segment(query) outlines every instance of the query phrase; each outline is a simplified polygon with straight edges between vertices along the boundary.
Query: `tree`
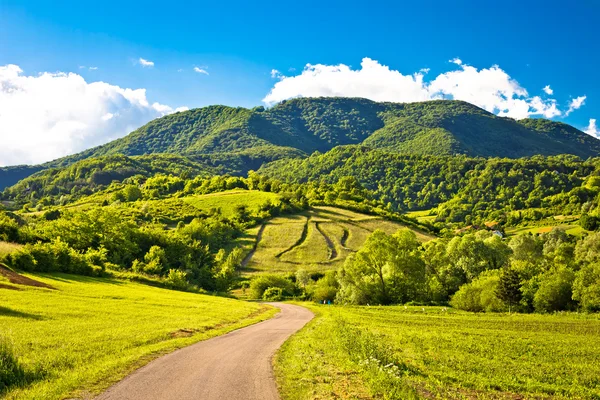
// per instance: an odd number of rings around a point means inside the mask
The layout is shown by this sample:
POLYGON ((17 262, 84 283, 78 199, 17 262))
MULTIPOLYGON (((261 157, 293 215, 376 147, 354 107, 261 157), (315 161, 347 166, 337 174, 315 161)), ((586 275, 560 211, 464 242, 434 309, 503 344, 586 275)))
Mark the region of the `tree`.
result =
POLYGON ((305 288, 308 283, 309 283, 311 279, 309 274, 304 269, 301 269, 297 270, 295 275, 296 277, 296 282, 304 288, 305 288))
POLYGON ((419 250, 421 245, 413 231, 402 229, 393 235, 389 235, 378 229, 370 235, 361 249, 355 254, 347 259, 339 274, 340 290, 338 294, 339 301, 357 304, 387 304, 403 302, 417 299, 424 290, 425 280, 425 265, 421 258, 419 250))
POLYGON ((572 294, 572 286, 574 279, 574 275, 573 271, 567 268, 562 268, 555 272, 551 271, 544 275, 541 281, 539 288, 535 294, 533 302, 536 312, 551 312, 571 309, 573 307, 572 294))
POLYGON ((520 302, 522 297, 521 288, 521 280, 518 271, 511 268, 504 268, 501 272, 499 278, 498 286, 496 290, 496 294, 498 298, 508 305, 510 314, 512 307, 520 302))

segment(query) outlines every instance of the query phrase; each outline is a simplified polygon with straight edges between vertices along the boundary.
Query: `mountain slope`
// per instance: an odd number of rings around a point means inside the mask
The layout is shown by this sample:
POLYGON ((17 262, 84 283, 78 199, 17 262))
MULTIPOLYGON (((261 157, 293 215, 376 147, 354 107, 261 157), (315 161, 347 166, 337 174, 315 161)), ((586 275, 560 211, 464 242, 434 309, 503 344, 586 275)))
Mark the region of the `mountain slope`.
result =
POLYGON ((284 152, 296 149, 306 153, 327 151, 338 145, 361 144, 374 148, 385 148, 396 152, 439 155, 463 154, 473 156, 515 158, 536 155, 572 154, 585 158, 600 154, 600 141, 568 125, 545 120, 530 119, 521 121, 500 117, 466 102, 444 100, 402 104, 396 103, 380 103, 358 98, 300 98, 283 102, 270 109, 259 107, 252 109, 212 106, 177 113, 154 120, 123 138, 68 158, 77 159, 109 154, 139 155, 152 153, 203 154, 238 152, 265 146, 278 146, 284 152))
POLYGON ((359 98, 300 98, 282 102, 269 109, 258 107, 251 109, 222 106, 211 106, 172 114, 152 121, 122 138, 101 146, 39 166, 8 169, 0 169, 0 189, 15 183, 29 172, 47 168, 65 166, 92 157, 119 154, 131 156, 159 153, 179 154, 214 167, 221 173, 244 174, 251 169, 258 169, 262 164, 279 159, 304 157, 314 151, 325 152, 339 145, 361 145, 405 154, 442 155, 462 154, 477 157, 504 157, 515 158, 539 155, 571 154, 584 158, 600 155, 600 141, 566 124, 540 119, 528 119, 520 121, 499 117, 471 104, 460 101, 441 100, 415 103, 379 103, 359 98))

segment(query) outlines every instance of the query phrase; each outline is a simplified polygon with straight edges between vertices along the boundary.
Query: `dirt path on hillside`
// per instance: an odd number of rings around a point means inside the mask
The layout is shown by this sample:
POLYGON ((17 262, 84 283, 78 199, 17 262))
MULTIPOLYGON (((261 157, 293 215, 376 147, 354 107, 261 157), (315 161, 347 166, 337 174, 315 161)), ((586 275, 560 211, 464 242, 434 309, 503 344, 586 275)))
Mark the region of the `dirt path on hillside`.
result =
POLYGON ((273 374, 271 361, 275 352, 288 337, 300 329, 313 318, 313 314, 305 308, 293 305, 278 303, 271 303, 282 310, 274 318, 179 350, 158 359, 135 372, 98 397, 97 400, 152 400, 156 399, 169 400, 226 400, 246 399, 251 400, 278 400, 279 396, 273 374))

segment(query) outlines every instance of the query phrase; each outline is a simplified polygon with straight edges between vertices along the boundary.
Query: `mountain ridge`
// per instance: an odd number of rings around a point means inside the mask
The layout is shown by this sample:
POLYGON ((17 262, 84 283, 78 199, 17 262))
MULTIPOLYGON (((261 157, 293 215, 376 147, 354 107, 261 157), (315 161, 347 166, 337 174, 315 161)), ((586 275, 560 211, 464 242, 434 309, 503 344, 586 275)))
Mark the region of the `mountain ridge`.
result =
POLYGON ((243 174, 271 161, 287 158, 303 158, 316 151, 325 152, 342 145, 360 145, 404 154, 439 155, 466 155, 472 157, 501 157, 516 158, 540 155, 572 154, 584 158, 600 155, 600 141, 567 124, 543 119, 526 119, 518 121, 509 118, 497 116, 469 103, 453 100, 436 100, 414 103, 376 102, 361 98, 320 97, 316 98, 300 98, 284 101, 271 108, 258 107, 248 108, 214 105, 171 114, 151 121, 122 138, 60 159, 36 166, 23 166, 0 169, 0 189, 12 185, 30 173, 49 168, 63 167, 88 158, 119 154, 134 156, 162 153, 182 155, 212 166, 223 172, 235 174, 243 174))

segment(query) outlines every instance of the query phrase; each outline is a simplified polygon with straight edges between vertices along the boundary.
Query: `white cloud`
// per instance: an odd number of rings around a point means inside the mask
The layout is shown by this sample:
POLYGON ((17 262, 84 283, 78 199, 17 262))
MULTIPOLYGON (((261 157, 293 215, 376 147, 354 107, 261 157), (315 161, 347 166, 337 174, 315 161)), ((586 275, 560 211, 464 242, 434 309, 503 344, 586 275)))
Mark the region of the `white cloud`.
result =
POLYGON ((584 95, 585 96, 580 96, 576 98, 571 100, 569 107, 566 113, 565 112, 565 116, 567 116, 573 111, 578 109, 582 106, 583 106, 587 97, 584 95))
POLYGON ((201 74, 209 75, 209 74, 206 69, 197 67, 194 67, 194 71, 201 74))
POLYGON ((89 70, 98 70, 98 67, 89 67, 89 70))
POLYGON ((276 69, 272 69, 270 73, 271 77, 275 79, 281 79, 285 77, 280 71, 276 69))
POLYGON ((154 62, 150 61, 140 57, 138 61, 141 66, 144 67, 154 67, 154 62))
POLYGON ((176 112, 181 112, 188 111, 189 109, 189 107, 185 106, 181 106, 183 107, 178 107, 173 111, 176 112))
POLYGON ((553 91, 554 92, 551 88, 550 85, 548 85, 544 87, 543 90, 547 95, 553 95, 553 91))
POLYGON ((17 65, 0 66, 0 165, 31 164, 44 162, 102 144, 126 134, 152 119, 175 111, 171 107, 158 103, 150 103, 147 98, 145 89, 135 89, 123 88, 103 82, 86 82, 83 77, 75 73, 45 73, 28 77, 17 65))
POLYGON ((535 115, 540 115, 549 118, 562 115, 556 99, 543 99, 539 96, 529 96, 527 90, 497 65, 487 68, 479 69, 465 64, 458 58, 450 61, 458 65, 456 69, 439 75, 431 80, 424 82, 425 69, 411 75, 405 75, 369 58, 363 58, 360 68, 355 69, 343 64, 338 65, 308 64, 301 73, 295 76, 279 76, 279 80, 263 100, 266 104, 271 105, 286 99, 298 97, 362 97, 377 101, 404 102, 416 102, 437 99, 453 99, 466 101, 499 115, 520 119, 535 115))
POLYGON ((450 62, 458 65, 462 65, 463 62, 462 61, 460 58, 457 57, 455 58, 448 61, 450 62))
POLYGON ((597 119, 591 119, 590 118, 588 127, 584 129, 584 132, 590 135, 600 139, 600 130, 597 126, 596 123, 597 119))

